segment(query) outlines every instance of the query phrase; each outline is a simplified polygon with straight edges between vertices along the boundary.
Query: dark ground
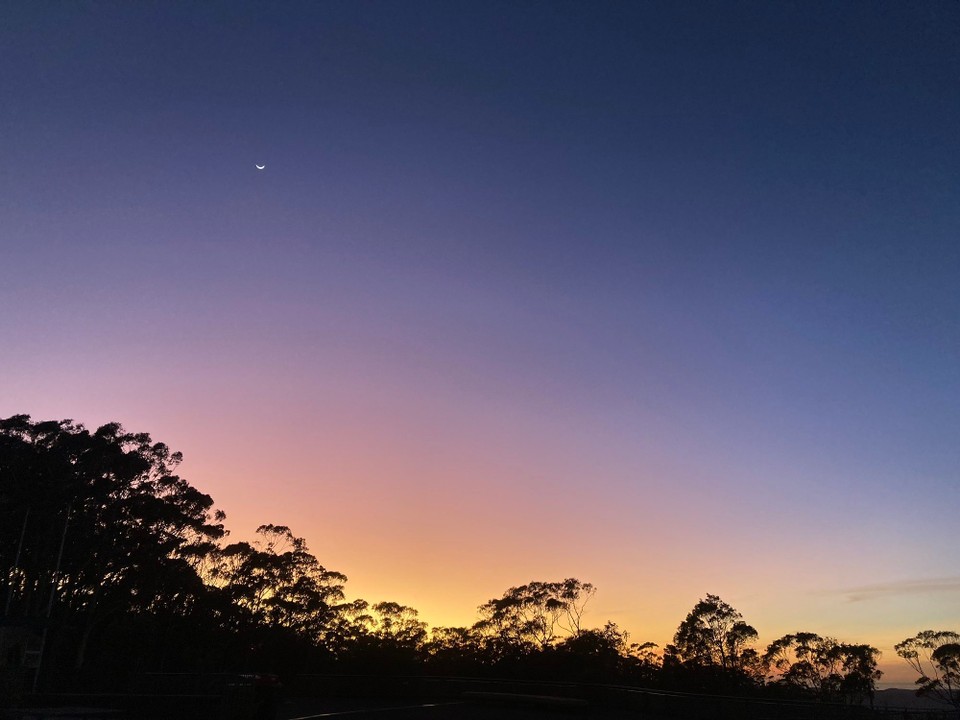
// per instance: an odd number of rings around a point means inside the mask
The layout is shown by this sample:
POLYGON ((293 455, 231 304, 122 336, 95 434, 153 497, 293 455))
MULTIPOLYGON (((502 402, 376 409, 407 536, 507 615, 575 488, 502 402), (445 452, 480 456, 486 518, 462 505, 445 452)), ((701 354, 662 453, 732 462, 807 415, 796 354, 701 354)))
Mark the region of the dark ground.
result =
POLYGON ((560 683, 511 683, 474 680, 448 681, 421 684, 404 681, 392 687, 392 693, 377 692, 390 684, 363 678, 338 678, 341 690, 349 680, 355 693, 331 692, 336 686, 323 686, 318 677, 304 687, 279 689, 240 685, 227 694, 53 695, 35 698, 32 707, 4 707, 0 697, 0 720, 218 720, 318 720, 328 718, 391 720, 544 720, 548 718, 570 720, 818 720, 960 720, 946 706, 926 698, 916 698, 911 690, 882 690, 875 695, 875 712, 864 706, 838 706, 621 688, 579 688, 560 683), (369 692, 356 692, 362 683, 369 692))
POLYGON ((320 720, 326 718, 401 720, 541 720, 555 718, 575 720, 595 718, 614 719, 631 717, 636 719, 638 714, 618 713, 611 711, 601 711, 580 705, 567 704, 549 699, 536 699, 506 702, 488 699, 440 700, 433 702, 406 702, 299 699, 291 699, 282 702, 277 715, 277 720, 320 720))

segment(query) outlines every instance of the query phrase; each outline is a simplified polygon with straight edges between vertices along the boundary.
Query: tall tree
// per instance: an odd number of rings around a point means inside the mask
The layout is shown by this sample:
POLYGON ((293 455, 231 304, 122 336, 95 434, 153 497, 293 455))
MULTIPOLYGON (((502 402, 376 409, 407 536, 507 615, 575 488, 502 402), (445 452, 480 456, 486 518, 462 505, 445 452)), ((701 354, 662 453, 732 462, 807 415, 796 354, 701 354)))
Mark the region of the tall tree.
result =
POLYGON ((760 655, 750 645, 757 637, 757 631, 742 620, 741 614, 717 596, 709 594, 696 604, 678 628, 672 644, 665 646, 663 660, 663 678, 666 683, 707 692, 741 691, 754 688, 762 683, 764 673, 760 655))
POLYGON ((629 643, 629 635, 609 620, 602 628, 582 629, 579 633, 566 637, 556 645, 557 668, 561 677, 573 680, 604 683, 629 681, 649 683, 654 679, 659 668, 659 660, 654 651, 655 643, 629 643))
POLYGON ((372 605, 372 616, 373 634, 383 642, 415 651, 419 650, 427 637, 427 624, 419 619, 418 611, 414 608, 390 601, 383 601, 372 605))
POLYGON ((929 695, 951 705, 960 713, 960 634, 953 631, 940 631, 926 630, 897 644, 895 650, 920 676, 916 681, 918 694, 929 695))
POLYGON ((473 628, 505 649, 522 652, 549 647, 562 635, 574 636, 582 632, 582 618, 586 604, 595 593, 594 585, 571 578, 556 582, 544 582, 536 581, 517 587, 509 588, 502 597, 493 599, 477 608, 481 618, 473 628))
POLYGON ((876 667, 880 651, 868 645, 854 645, 841 643, 832 638, 824 638, 810 632, 799 632, 781 637, 769 645, 763 659, 775 674, 775 682, 803 693, 812 695, 823 701, 843 701, 858 705, 865 699, 873 696, 876 681, 883 675, 876 667))
POLYGON ((430 632, 429 638, 424 645, 426 663, 432 670, 442 673, 465 675, 474 674, 479 667, 482 659, 482 639, 472 628, 462 627, 434 627, 430 632))
POLYGON ((174 473, 182 458, 162 443, 154 443, 147 433, 128 433, 117 423, 109 423, 92 432, 72 421, 32 422, 26 414, 0 420, 0 473, 4 479, 0 505, 0 517, 24 518, 22 522, 4 523, 0 532, 0 551, 7 569, 4 575, 7 608, 12 615, 38 618, 51 614, 80 628, 74 656, 75 667, 83 666, 87 648, 97 629, 112 619, 128 613, 187 612, 203 589, 195 569, 197 561, 223 534, 223 513, 213 511, 213 501, 174 473))
POLYGON ((370 605, 365 601, 359 600, 352 603, 342 605, 331 637, 338 660, 342 666, 352 671, 364 673, 414 673, 422 670, 428 634, 426 623, 420 620, 416 609, 391 601, 380 602, 370 605))
POLYGON ((749 644, 757 638, 757 631, 742 620, 742 615, 716 595, 709 594, 696 604, 681 624, 674 637, 673 652, 681 662, 697 665, 714 665, 726 670, 738 670, 744 668, 751 656, 746 652, 749 644))
POLYGON ((318 643, 324 638, 344 597, 343 587, 347 579, 343 574, 325 569, 309 551, 305 539, 295 536, 287 526, 267 524, 257 528, 258 539, 254 543, 240 542, 229 544, 216 553, 217 561, 213 566, 210 575, 212 582, 223 589, 233 602, 248 612, 253 622, 268 626, 288 628, 318 643))

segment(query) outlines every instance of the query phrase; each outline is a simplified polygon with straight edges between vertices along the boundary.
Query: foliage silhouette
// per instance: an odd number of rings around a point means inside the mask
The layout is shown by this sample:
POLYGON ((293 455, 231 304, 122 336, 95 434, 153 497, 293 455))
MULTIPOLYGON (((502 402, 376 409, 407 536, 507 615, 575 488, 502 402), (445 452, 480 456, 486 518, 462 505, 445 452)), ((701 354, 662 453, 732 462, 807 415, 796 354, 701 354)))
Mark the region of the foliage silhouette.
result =
POLYGON ((213 500, 173 473, 182 458, 161 443, 153 443, 149 435, 127 433, 116 423, 102 426, 93 433, 70 421, 31 423, 28 415, 19 415, 0 421, 0 473, 4 479, 0 510, 4 518, 22 518, 22 522, 4 523, 0 549, 8 570, 2 580, 7 615, 35 619, 45 630, 55 623, 74 634, 72 667, 79 669, 85 665, 87 651, 98 630, 125 613, 146 616, 188 614, 204 588, 195 569, 196 560, 224 535, 222 513, 212 511, 213 500))
POLYGON ((423 645, 425 666, 431 673, 467 676, 482 673, 485 660, 483 641, 480 635, 471 628, 463 627, 437 627, 432 629, 429 639, 423 645))
POLYGON ((852 645, 840 643, 832 638, 824 638, 810 632, 799 632, 781 637, 769 645, 763 657, 764 661, 775 674, 775 682, 802 695, 808 695, 823 701, 859 704, 873 695, 874 681, 880 679, 881 673, 876 669, 880 651, 868 645, 852 645))
POLYGON ((726 688, 751 689, 761 682, 764 674, 759 656, 749 645, 759 636, 756 630, 742 620, 742 615, 716 595, 709 594, 696 604, 680 625, 674 637, 673 644, 665 647, 664 670, 672 679, 674 684, 696 687, 705 691, 718 691, 726 688))
POLYGON ((897 644, 895 650, 920 676, 916 681, 918 695, 929 695, 951 705, 960 713, 960 634, 953 631, 940 631, 926 630, 897 644))
POLYGON ((655 682, 660 659, 651 651, 657 646, 653 643, 629 644, 629 635, 614 623, 608 621, 603 628, 582 630, 563 639, 557 646, 557 672, 561 677, 586 682, 598 683, 609 682, 613 679, 641 684, 655 682))
MULTIPOLYGON (((41 422, 19 415, 0 420, 0 655, 0 669, 21 670, 40 640, 44 663, 37 676, 53 686, 59 673, 71 672, 88 686, 127 682, 132 673, 171 670, 200 673, 263 670, 289 675, 311 672, 465 675, 629 684, 726 693, 771 692, 853 702, 872 693, 877 677, 875 647, 848 645, 810 633, 789 634, 770 644, 762 658, 753 647, 758 632, 716 594, 701 599, 686 616, 661 658, 654 643, 630 643, 628 634, 611 621, 596 629, 585 626, 586 609, 597 589, 577 578, 526 582, 477 607, 478 622, 469 627, 428 627, 414 608, 392 601, 346 600, 347 576, 324 567, 287 525, 261 524, 251 541, 226 542, 225 515, 214 508, 213 500, 175 473, 182 457, 146 434, 128 433, 116 422, 91 431, 69 420, 41 422)), ((954 693, 960 680, 960 638, 954 633, 926 631, 898 645, 897 650, 921 675, 921 691, 954 693)))
POLYGON ((208 576, 212 583, 220 586, 234 604, 248 611, 251 622, 287 628, 303 635, 319 639, 325 636, 344 596, 343 588, 347 578, 343 574, 325 569, 308 550, 305 540, 294 536, 287 526, 261 525, 256 532, 259 538, 255 543, 239 542, 212 551, 214 562, 208 576))
POLYGON ((363 607, 364 611, 356 616, 352 641, 343 647, 341 658, 360 671, 384 673, 398 673, 415 674, 422 669, 423 648, 428 636, 427 624, 420 620, 416 609, 391 601, 381 601, 369 607, 365 602, 358 604, 357 608, 363 607))
POLYGON ((551 647, 561 634, 576 635, 581 631, 582 618, 586 604, 595 593, 595 588, 589 583, 583 583, 573 577, 560 582, 543 582, 537 581, 508 589, 502 597, 493 599, 477 608, 481 618, 474 626, 474 630, 485 636, 487 649, 495 655, 519 656, 551 647))

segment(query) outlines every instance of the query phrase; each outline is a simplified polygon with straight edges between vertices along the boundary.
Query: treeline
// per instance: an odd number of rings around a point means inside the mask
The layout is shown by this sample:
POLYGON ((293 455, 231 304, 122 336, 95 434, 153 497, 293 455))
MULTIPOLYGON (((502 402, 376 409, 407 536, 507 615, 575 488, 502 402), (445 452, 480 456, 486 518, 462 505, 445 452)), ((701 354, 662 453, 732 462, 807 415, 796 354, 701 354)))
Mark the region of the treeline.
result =
MULTIPOLYGON (((346 601, 346 576, 323 566, 300 538, 284 525, 261 525, 253 542, 230 542, 223 513, 215 510, 213 500, 175 473, 182 457, 146 434, 128 433, 116 422, 91 431, 72 421, 34 422, 25 414, 0 419, 0 666, 8 673, 27 672, 49 685, 67 673, 108 684, 145 672, 213 673, 258 670, 290 675, 305 672, 385 673, 490 676, 632 684, 709 692, 754 692, 858 704, 871 695, 878 677, 878 649, 803 632, 784 635, 762 651, 755 648, 757 633, 734 608, 712 594, 697 602, 680 625, 671 644, 635 643, 611 621, 598 628, 584 627, 584 611, 596 588, 577 579, 527 583, 479 606, 477 622, 470 627, 428 627, 415 609, 393 602, 346 601)), ((896 650, 921 673, 924 689, 952 698, 960 675, 960 635, 928 631, 901 643, 896 650)))

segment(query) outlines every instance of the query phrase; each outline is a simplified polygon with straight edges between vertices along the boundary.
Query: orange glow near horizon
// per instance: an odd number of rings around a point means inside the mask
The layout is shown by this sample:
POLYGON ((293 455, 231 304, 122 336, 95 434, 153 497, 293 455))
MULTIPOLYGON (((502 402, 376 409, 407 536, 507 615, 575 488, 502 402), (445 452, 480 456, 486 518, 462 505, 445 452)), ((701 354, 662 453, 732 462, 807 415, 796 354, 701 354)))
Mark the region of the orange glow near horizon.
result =
MULTIPOLYGON (((587 611, 588 625, 599 626, 612 619, 636 641, 666 644, 689 609, 708 592, 721 595, 760 631, 762 645, 788 632, 804 630, 881 647, 885 682, 911 683, 914 679, 892 651, 893 644, 925 627, 949 624, 951 609, 932 602, 923 617, 910 617, 917 606, 896 598, 849 602, 844 590, 870 583, 872 571, 844 580, 849 566, 831 564, 831 542, 812 555, 792 557, 789 568, 769 561, 784 550, 776 542, 756 542, 752 532, 769 534, 779 525, 756 517, 755 531, 706 543, 710 533, 720 533, 731 518, 726 513, 710 518, 716 494, 704 486, 690 490, 646 480, 644 497, 660 503, 681 501, 702 525, 701 532, 631 500, 631 482, 616 479, 624 458, 604 454, 604 463, 581 455, 582 438, 566 438, 562 427, 544 435, 520 432, 520 428, 470 423, 468 444, 457 440, 456 413, 419 416, 399 430, 390 417, 375 419, 380 409, 325 408, 329 423, 305 425, 293 417, 276 433, 277 421, 250 407, 219 418, 161 412, 124 422, 130 430, 152 425, 152 436, 185 453, 181 474, 225 509, 232 539, 248 539, 260 523, 284 524, 304 538, 323 566, 348 575, 347 598, 396 601, 416 608, 430 626, 468 626, 477 620, 476 607, 515 585, 574 576, 599 588, 587 611), (624 502, 614 502, 596 482, 582 481, 590 469, 624 494, 624 502), (539 456, 535 465, 524 458, 522 447, 539 456), (264 436, 263 423, 274 429, 264 436)), ((52 400, 40 417, 57 417, 75 397, 52 400)), ((105 407, 84 420, 91 427, 117 415, 105 407)))

